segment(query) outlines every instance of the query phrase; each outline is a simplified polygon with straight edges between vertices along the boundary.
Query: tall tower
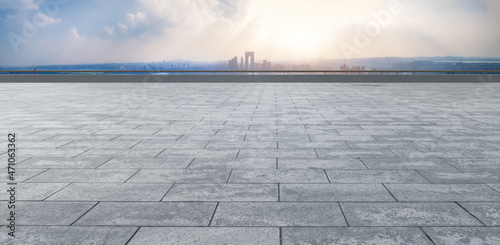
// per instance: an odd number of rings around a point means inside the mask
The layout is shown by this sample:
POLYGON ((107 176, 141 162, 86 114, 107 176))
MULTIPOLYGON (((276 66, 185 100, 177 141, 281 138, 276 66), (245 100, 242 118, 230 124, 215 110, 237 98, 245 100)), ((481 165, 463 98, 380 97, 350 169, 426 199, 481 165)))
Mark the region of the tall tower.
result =
POLYGON ((245 69, 249 69, 249 57, 251 60, 250 69, 254 69, 254 52, 245 52, 245 69))

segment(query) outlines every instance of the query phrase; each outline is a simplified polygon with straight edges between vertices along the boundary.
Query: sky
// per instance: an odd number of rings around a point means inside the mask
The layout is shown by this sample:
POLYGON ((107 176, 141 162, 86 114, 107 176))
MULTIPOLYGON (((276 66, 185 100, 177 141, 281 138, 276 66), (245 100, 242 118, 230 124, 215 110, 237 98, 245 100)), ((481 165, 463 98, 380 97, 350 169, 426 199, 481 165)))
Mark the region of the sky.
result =
POLYGON ((257 61, 265 59, 270 60, 346 59, 370 57, 462 56, 500 57, 500 0, 495 0, 0 0, 0 66, 18 66, 67 64, 149 62, 181 59, 205 61, 228 60, 235 56, 241 57, 247 51, 254 51, 257 61))

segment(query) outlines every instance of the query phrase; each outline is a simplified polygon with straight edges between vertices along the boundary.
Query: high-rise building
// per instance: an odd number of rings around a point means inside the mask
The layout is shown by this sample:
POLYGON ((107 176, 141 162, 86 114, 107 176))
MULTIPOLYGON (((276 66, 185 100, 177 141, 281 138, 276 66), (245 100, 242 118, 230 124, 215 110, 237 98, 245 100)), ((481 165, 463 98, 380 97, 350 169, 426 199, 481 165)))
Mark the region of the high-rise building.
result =
POLYGON ((229 60, 229 69, 232 70, 237 70, 238 68, 238 60, 236 56, 233 59, 229 60))
POLYGON ((254 69, 254 52, 245 52, 245 69, 254 69), (251 59, 250 68, 249 65, 249 57, 251 59))

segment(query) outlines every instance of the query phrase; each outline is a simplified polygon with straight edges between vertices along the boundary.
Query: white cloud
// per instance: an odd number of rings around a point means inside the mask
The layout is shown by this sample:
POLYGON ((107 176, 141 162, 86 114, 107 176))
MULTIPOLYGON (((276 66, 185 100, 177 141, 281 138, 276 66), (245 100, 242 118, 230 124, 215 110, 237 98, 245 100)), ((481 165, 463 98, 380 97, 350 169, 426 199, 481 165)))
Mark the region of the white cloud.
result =
POLYGON ((39 9, 38 5, 33 2, 35 1, 31 0, 0 0, 0 9, 39 9))
POLYGON ((135 15, 131 13, 127 13, 126 16, 127 14, 128 22, 130 23, 134 23, 135 21, 135 15))
POLYGON ((110 26, 105 26, 104 28, 106 32, 110 35, 113 35, 114 33, 115 28, 114 26, 108 27, 110 26))
POLYGON ((75 39, 79 39, 83 36, 79 36, 81 35, 79 34, 77 28, 73 26, 72 28, 71 26, 71 33, 75 39))
POLYGON ((59 18, 54 18, 50 17, 43 13, 38 12, 38 13, 33 16, 33 23, 34 21, 36 25, 40 27, 43 27, 59 23, 62 20, 59 18))
POLYGON ((120 22, 117 24, 117 26, 120 30, 121 32, 126 33, 128 32, 129 27, 126 25, 120 22))

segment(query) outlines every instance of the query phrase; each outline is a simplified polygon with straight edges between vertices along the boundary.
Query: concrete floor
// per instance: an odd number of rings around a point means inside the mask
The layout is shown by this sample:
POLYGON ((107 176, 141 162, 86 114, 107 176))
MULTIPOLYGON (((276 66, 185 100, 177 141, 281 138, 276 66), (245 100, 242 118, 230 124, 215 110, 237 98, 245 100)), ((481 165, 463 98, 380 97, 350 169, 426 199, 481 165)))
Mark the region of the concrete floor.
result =
POLYGON ((1 195, 0 244, 314 244, 500 244, 500 83, 385 84, 291 83, 266 84, 262 83, 114 83, 12 84, 0 84, 0 158, 3 165, 2 185, 7 191, 7 133, 16 133, 16 239, 7 236, 9 192, 1 195))

